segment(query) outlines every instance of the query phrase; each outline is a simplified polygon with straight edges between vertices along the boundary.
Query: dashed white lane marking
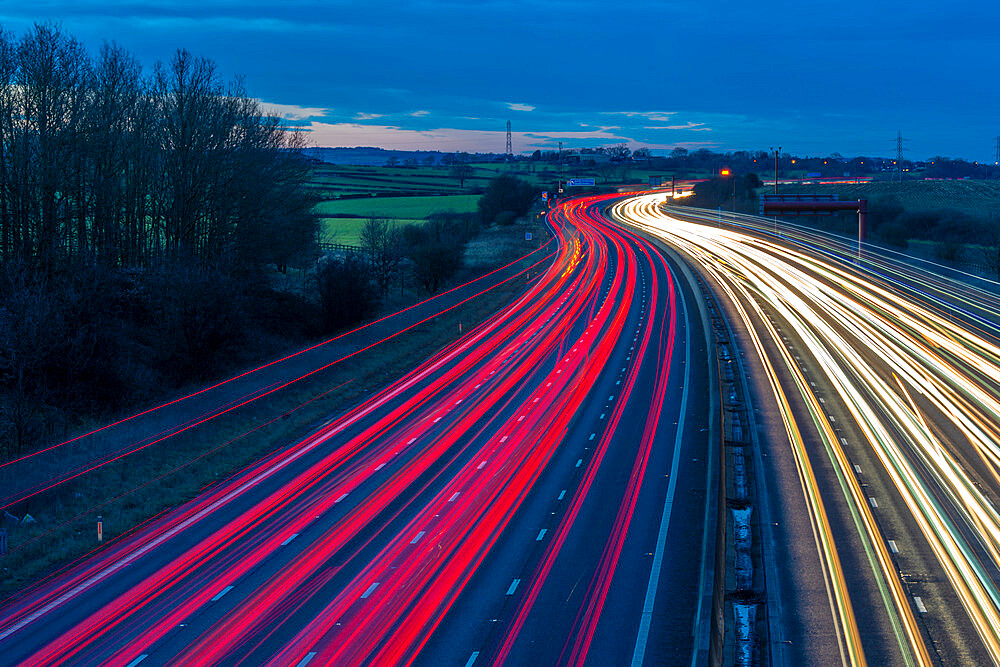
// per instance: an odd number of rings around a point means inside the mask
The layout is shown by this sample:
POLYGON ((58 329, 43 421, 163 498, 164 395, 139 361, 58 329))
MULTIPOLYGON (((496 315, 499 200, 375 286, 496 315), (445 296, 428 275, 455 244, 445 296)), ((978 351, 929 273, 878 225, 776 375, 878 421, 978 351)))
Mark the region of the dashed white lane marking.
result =
POLYGON ((605 417, 606 416, 605 413, 602 413, 600 417, 600 418, 602 421, 605 417))
POLYGON ((413 444, 416 440, 418 438, 414 437, 407 442, 408 445, 413 444))
POLYGON ((519 417, 517 421, 520 422, 522 422, 525 418, 525 416, 523 415, 519 417))
POLYGON ((460 496, 460 492, 456 492, 450 497, 448 502, 453 502, 460 496))
POLYGON ((877 500, 873 497, 869 497, 869 501, 870 505, 874 508, 878 508, 877 500))
POLYGON ((419 531, 411 541, 410 544, 415 544, 425 535, 425 531, 419 531))
POLYGON ((862 470, 860 466, 857 464, 855 464, 854 467, 857 473, 858 474, 862 474, 862 470))
POLYGON ((477 470, 480 470, 484 468, 487 463, 487 460, 483 460, 477 467, 477 470))
POLYGON ((847 446, 848 444, 847 439, 842 437, 840 438, 842 445, 847 446))
POLYGON ((927 610, 923 602, 921 597, 917 596, 914 596, 914 601, 917 608, 920 613, 927 613, 927 610))
POLYGON ((565 488, 563 491, 562 489, 557 499, 561 501, 564 497, 566 493, 566 492, 565 488))
POLYGON ((579 467, 581 466, 583 461, 582 458, 577 460, 575 467, 579 467))
POLYGON ((339 503, 345 499, 348 495, 348 493, 344 493, 334 502, 336 503, 334 504, 339 503))
POLYGON ((382 469, 386 464, 384 462, 380 464, 373 470, 376 472, 382 469))
POLYGON ((223 589, 213 597, 211 599, 212 603, 219 600, 234 588, 231 584, 223 589))
POLYGON ((512 582, 508 589, 506 593, 507 596, 513 595, 521 579, 515 578, 512 582))
POLYGON ((433 423, 438 423, 441 419, 441 417, 436 417, 433 421, 433 423))
POLYGON ((614 395, 610 395, 608 399, 610 401, 614 400, 614 395))
POLYGON ((536 538, 536 541, 541 541, 544 537, 547 531, 547 529, 542 528, 544 529, 541 529, 536 538))
POLYGON ((126 667, 135 667, 144 660, 148 657, 148 654, 142 654, 134 659, 129 663, 128 663, 126 667))
POLYGON ((502 443, 506 442, 506 441, 508 438, 508 436, 502 436, 499 442, 502 443))
POLYGON ((465 667, 472 667, 478 657, 479 653, 478 651, 474 651, 471 655, 466 664, 465 662, 465 667))
POLYGON ((379 585, 380 582, 376 582, 371 584, 361 596, 361 599, 365 599, 369 597, 376 589, 379 585))
POLYGON ((301 659, 297 665, 297 667, 304 667, 309 664, 312 660, 317 654, 317 652, 309 652, 301 659))
POLYGON ((592 441, 596 437, 596 433, 592 433, 588 439, 592 441))
POLYGON ((890 550, 893 554, 897 554, 899 553, 898 548, 894 540, 888 540, 888 545, 890 550))
POLYGON ((285 546, 292 542, 298 535, 298 533, 293 533, 281 543, 281 546, 285 546))

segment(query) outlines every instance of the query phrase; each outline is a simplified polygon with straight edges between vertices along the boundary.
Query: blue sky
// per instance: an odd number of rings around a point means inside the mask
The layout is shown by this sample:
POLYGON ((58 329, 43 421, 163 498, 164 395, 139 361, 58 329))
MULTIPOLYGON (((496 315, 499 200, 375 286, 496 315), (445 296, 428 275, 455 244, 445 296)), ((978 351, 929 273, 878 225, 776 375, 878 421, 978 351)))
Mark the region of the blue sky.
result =
POLYGON ((214 59, 226 76, 243 75, 249 91, 307 129, 315 145, 381 145, 387 148, 504 151, 504 122, 513 122, 515 152, 557 145, 588 146, 619 143, 660 148, 765 149, 775 144, 797 154, 893 155, 897 128, 907 137, 907 158, 920 159, 938 154, 992 162, 999 125, 1000 4, 989 2, 775 0, 743 1, 443 0, 384 2, 217 0, 0 0, 0 24, 18 34, 37 21, 56 21, 94 50, 106 39, 127 47, 147 66, 170 57, 178 46, 214 59))

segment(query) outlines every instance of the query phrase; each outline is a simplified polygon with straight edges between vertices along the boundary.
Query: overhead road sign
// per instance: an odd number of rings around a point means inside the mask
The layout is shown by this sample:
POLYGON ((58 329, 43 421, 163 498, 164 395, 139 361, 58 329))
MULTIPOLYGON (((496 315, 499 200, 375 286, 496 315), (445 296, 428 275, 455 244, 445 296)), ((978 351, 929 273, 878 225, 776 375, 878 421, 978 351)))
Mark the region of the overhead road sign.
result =
POLYGON ((568 180, 567 185, 569 187, 592 187, 596 185, 595 178, 574 178, 568 180))

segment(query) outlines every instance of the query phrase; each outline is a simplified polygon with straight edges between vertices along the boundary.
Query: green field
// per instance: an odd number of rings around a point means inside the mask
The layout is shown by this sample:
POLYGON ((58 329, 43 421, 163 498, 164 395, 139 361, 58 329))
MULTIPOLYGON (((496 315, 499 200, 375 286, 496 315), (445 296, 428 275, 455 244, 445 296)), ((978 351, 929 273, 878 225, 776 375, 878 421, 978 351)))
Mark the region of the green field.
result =
POLYGON ((477 210, 478 195, 451 195, 445 196, 381 197, 326 201, 319 204, 316 210, 323 216, 327 217, 339 214, 364 217, 375 216, 405 219, 423 219, 435 213, 449 212, 462 213, 473 212, 477 210))
POLYGON ((447 195, 443 196, 387 197, 325 201, 319 204, 317 210, 321 216, 321 241, 353 245, 358 245, 361 231, 367 217, 372 216, 392 218, 399 224, 422 224, 427 217, 436 213, 450 212, 461 213, 477 211, 478 195, 447 195), (337 214, 360 217, 329 217, 337 214))

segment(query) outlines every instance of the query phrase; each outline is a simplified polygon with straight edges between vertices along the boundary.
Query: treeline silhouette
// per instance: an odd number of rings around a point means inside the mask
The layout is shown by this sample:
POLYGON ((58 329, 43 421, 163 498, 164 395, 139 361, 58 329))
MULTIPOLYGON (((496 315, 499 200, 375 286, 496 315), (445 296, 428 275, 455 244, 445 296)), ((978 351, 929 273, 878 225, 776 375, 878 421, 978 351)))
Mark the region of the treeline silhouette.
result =
POLYGON ((250 263, 286 263, 313 238, 315 229, 310 205, 300 185, 308 175, 307 163, 296 155, 300 137, 284 130, 278 118, 265 115, 257 101, 247 96, 239 81, 224 85, 212 61, 179 50, 168 64, 158 64, 146 75, 135 58, 120 47, 105 44, 93 59, 79 42, 52 25, 38 25, 20 39, 0 32, 0 257, 51 271, 74 261, 112 266, 142 266, 165 254, 181 253, 203 260, 250 263))
POLYGON ((0 30, 0 461, 83 422, 152 399, 185 384, 206 378, 315 334, 322 316, 315 302, 270 288, 274 267, 305 266, 315 261, 315 202, 304 186, 312 168, 298 153, 303 140, 246 93, 240 80, 224 83, 213 62, 182 51, 145 72, 134 55, 107 43, 94 54, 56 25, 36 25, 21 37, 0 30))

